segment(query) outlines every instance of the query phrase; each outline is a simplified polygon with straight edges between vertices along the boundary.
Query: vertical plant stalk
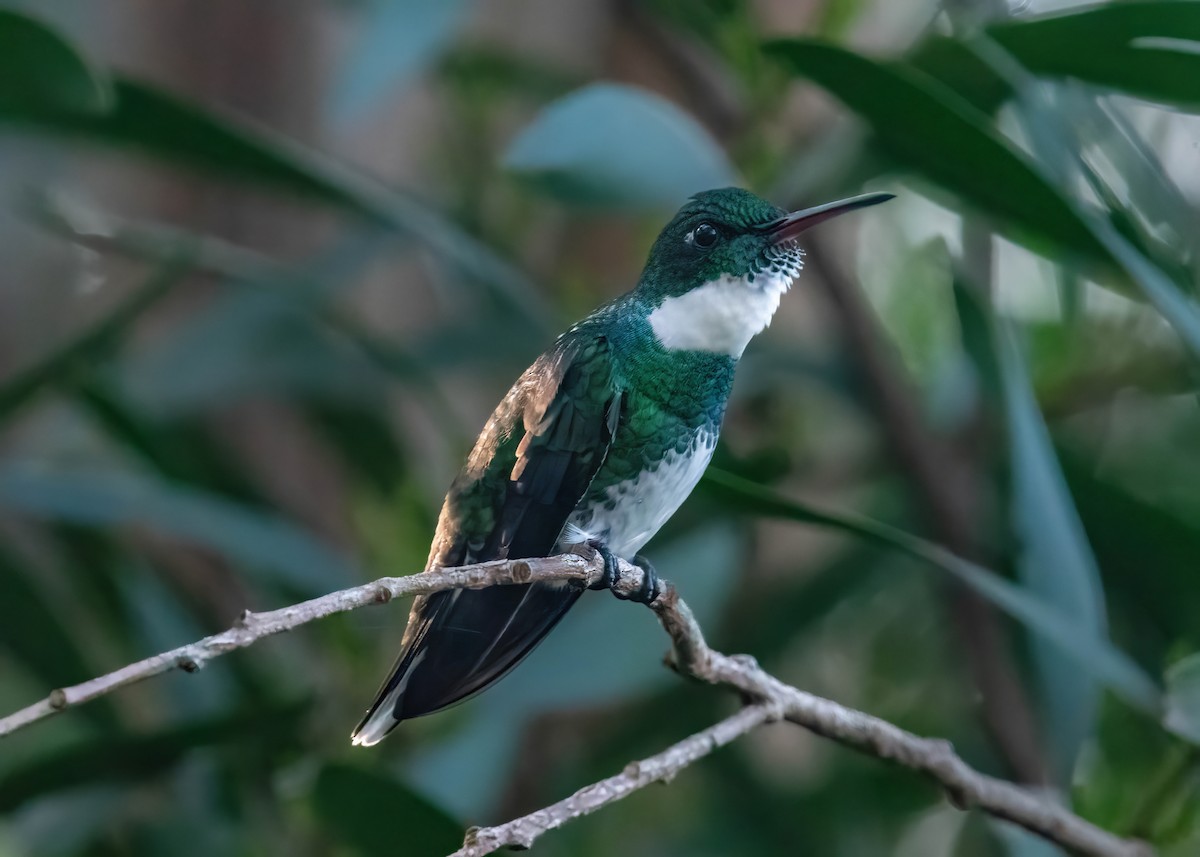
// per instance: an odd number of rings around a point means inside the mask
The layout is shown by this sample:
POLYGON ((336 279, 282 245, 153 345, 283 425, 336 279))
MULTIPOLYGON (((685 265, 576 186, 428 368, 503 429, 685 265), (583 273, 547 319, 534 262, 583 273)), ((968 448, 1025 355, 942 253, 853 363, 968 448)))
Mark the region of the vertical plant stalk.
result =
MULTIPOLYGON (((956 446, 933 435, 924 424, 911 391, 887 352, 881 328, 859 287, 828 261, 831 249, 810 238, 814 246, 809 258, 841 323, 848 351, 857 364, 868 392, 867 401, 881 423, 887 444, 924 510, 929 525, 939 541, 952 552, 972 560, 980 560, 976 520, 979 495, 979 468, 956 446)), ((1047 775, 1033 710, 1012 659, 1005 631, 998 615, 982 598, 959 584, 951 583, 947 591, 948 608, 972 675, 982 699, 981 717, 1016 779, 1026 783, 1045 783, 1047 775)), ((982 258, 976 260, 977 270, 991 262, 982 258)))

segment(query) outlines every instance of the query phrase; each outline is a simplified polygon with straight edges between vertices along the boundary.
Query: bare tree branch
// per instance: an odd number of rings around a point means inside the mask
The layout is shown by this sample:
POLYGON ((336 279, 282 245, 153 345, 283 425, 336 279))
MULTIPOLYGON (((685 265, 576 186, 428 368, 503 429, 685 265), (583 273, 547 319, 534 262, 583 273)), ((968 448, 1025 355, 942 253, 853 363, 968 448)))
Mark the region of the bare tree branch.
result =
MULTIPOLYGON (((496 585, 542 581, 578 580, 589 583, 599 580, 603 571, 603 560, 570 554, 555 557, 505 561, 494 561, 402 577, 386 577, 364 585, 335 592, 294 605, 269 612, 253 613, 248 610, 226 631, 134 663, 110 673, 79 684, 54 690, 44 699, 0 720, 0 738, 51 715, 112 692, 122 687, 174 669, 195 672, 213 658, 250 645, 260 639, 292 629, 312 621, 372 604, 384 604, 397 597, 422 595, 455 588, 481 588, 496 585)), ((634 575, 623 575, 617 587, 625 593, 634 593, 643 573, 638 569, 634 575)))
MULTIPOLYGON (((629 764, 621 774, 594 784, 553 805, 496 827, 474 829, 454 857, 478 857, 509 845, 527 847, 543 833, 619 799, 652 782, 668 780, 685 767, 764 722, 782 718, 859 751, 923 772, 942 785, 957 807, 973 807, 1015 823, 1067 849, 1089 857, 1150 857, 1154 852, 1144 843, 1124 840, 1085 821, 1040 794, 972 770, 946 741, 918 737, 888 722, 787 685, 762 670, 751 657, 720 654, 708 646, 696 620, 673 586, 664 581, 661 595, 650 605, 672 640, 671 665, 681 673, 714 684, 734 688, 750 701, 739 713, 643 761, 629 764)), ((246 611, 229 630, 144 660, 84 683, 56 690, 45 699, 0 720, 0 736, 130 684, 173 669, 196 671, 212 658, 323 617, 407 595, 428 594, 449 589, 560 580, 591 584, 601 579, 604 564, 601 558, 567 554, 548 558, 496 561, 381 580, 261 614, 246 611)), ((623 561, 615 590, 630 595, 641 587, 644 571, 623 561)))

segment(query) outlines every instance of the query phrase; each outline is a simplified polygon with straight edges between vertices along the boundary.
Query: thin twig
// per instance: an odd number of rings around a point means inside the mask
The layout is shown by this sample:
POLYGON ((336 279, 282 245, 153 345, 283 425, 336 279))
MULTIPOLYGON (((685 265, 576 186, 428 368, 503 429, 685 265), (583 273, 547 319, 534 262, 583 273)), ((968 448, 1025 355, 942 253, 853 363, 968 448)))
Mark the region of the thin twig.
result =
MULTIPOLYGON (((859 751, 923 772, 942 785, 957 807, 973 807, 1015 823, 1067 849, 1089 857, 1150 857, 1154 852, 1143 843, 1120 838, 1085 821, 1040 794, 972 770, 946 741, 918 737, 888 722, 791 687, 763 671, 751 657, 725 655, 709 648, 693 615, 671 584, 663 582, 661 595, 650 605, 673 642, 672 664, 679 672, 713 684, 734 688, 751 701, 741 712, 642 762, 632 763, 619 775, 590 786, 559 803, 499 826, 472 830, 458 856, 478 857, 508 845, 527 847, 543 833, 619 799, 649 783, 666 779, 713 750, 769 720, 782 718, 859 751)), ((229 630, 144 660, 79 685, 58 689, 45 699, 0 720, 0 737, 55 713, 112 692, 121 687, 173 669, 196 671, 212 658, 323 617, 407 595, 422 595, 450 589, 560 580, 591 584, 602 578, 603 562, 598 556, 563 555, 545 558, 496 561, 402 577, 389 577, 274 611, 244 614, 229 630)), ((629 596, 641 587, 644 571, 623 561, 614 589, 629 596)))
POLYGON ((475 828, 468 832, 464 846, 449 857, 480 857, 506 847, 529 848, 542 834, 626 797, 635 791, 656 782, 669 782, 683 769, 762 724, 779 718, 781 712, 769 705, 757 704, 745 707, 734 715, 673 745, 659 754, 627 765, 621 773, 585 787, 563 800, 529 814, 493 827, 475 828))

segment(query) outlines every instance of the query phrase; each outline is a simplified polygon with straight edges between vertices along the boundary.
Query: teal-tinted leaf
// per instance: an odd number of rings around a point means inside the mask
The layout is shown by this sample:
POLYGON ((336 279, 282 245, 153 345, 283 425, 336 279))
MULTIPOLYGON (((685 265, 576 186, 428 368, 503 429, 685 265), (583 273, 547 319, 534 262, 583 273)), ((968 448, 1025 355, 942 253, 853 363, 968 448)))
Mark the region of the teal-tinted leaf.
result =
POLYGON ((323 592, 357 578, 348 559, 294 525, 276 516, 179 486, 126 473, 91 470, 60 470, 44 465, 27 463, 0 465, 0 506, 31 515, 89 526, 146 526, 209 548, 259 575, 266 582, 291 587, 306 593, 323 592))
POLYGON ((261 753, 296 746, 302 713, 310 706, 308 702, 290 702, 220 716, 141 735, 108 735, 37 758, 0 773, 0 811, 7 812, 33 798, 98 782, 127 781, 152 777, 170 768, 188 753, 200 748, 220 744, 238 744, 246 753, 261 753))
POLYGON ((47 386, 60 380, 77 364, 94 361, 116 342, 133 322, 165 295, 181 278, 187 267, 179 259, 171 260, 148 282, 119 303, 104 317, 78 334, 33 365, 23 370, 0 387, 0 420, 4 419, 30 400, 47 386))
POLYGON ((1158 267, 1151 262, 1108 222, 1099 218, 1093 218, 1093 228, 1098 237, 1105 243, 1113 257, 1150 302, 1169 323, 1196 360, 1200 360, 1200 306, 1195 299, 1183 293, 1178 286, 1158 267))
POLYGON ((1039 636, 1054 644, 1090 674, 1131 705, 1157 715, 1161 707, 1160 693, 1154 682, 1132 661, 1109 641, 1079 626, 1076 621, 989 570, 961 558, 939 546, 877 521, 852 514, 821 509, 787 498, 768 488, 710 466, 702 485, 733 509, 748 514, 785 519, 837 529, 919 559, 953 575, 1039 636))
POLYGON ((633 209, 674 208, 695 192, 739 183, 735 171, 718 145, 696 121, 665 99, 634 87, 604 83, 585 87, 548 106, 509 146, 503 165, 544 191, 566 201, 587 205, 633 209))
POLYGON ((1177 735, 1195 744, 1200 745, 1200 654, 1193 654, 1177 662, 1166 671, 1166 702, 1163 723, 1165 728, 1177 735))
POLYGON ((364 7, 356 36, 337 75, 330 109, 336 122, 344 122, 355 119, 377 105, 383 95, 426 70, 447 46, 469 9, 469 0, 371 0, 364 7))
POLYGON ((109 103, 108 85, 61 36, 36 20, 12 11, 0 9, 0 111, 23 108, 64 110, 83 113, 104 111, 109 103))
POLYGON ((944 85, 913 68, 880 63, 835 46, 807 39, 771 42, 766 49, 795 72, 822 86, 869 122, 881 147, 899 162, 929 178, 972 205, 996 215, 1020 240, 1052 243, 1058 250, 1093 261, 1109 262, 1107 250, 1081 218, 1074 205, 1054 188, 1017 148, 993 129, 990 119, 944 85))
POLYGON ((342 764, 325 764, 318 775, 312 798, 315 812, 326 831, 363 857, 439 857, 456 850, 463 842, 464 828, 440 808, 392 777, 382 773, 342 764))
MULTIPOLYGON (((1010 334, 997 342, 1010 449, 1012 488, 1010 518, 1019 544, 1016 567, 1024 588, 1065 617, 1090 639, 1107 640, 1107 626, 1103 589, 1095 559, 1056 458, 1047 428, 1039 411, 1019 352, 1010 334)), ((1035 635, 1031 642, 1047 724, 1048 752, 1060 781, 1068 784, 1078 752, 1095 727, 1099 698, 1095 677, 1084 671, 1054 643, 1035 635)))

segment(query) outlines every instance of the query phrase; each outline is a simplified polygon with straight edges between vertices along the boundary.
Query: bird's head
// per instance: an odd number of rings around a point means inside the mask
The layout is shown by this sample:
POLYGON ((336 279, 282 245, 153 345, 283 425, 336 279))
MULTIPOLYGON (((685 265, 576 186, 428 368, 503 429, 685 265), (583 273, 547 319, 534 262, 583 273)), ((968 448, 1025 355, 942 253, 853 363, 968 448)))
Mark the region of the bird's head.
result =
POLYGON ((781 298, 803 266, 803 253, 796 240, 799 234, 817 224, 847 212, 886 201, 893 196, 882 193, 868 194, 790 213, 741 188, 724 188, 697 193, 681 208, 663 230, 652 247, 636 293, 651 309, 648 320, 664 348, 716 352, 738 357, 751 338, 767 326, 781 298))

